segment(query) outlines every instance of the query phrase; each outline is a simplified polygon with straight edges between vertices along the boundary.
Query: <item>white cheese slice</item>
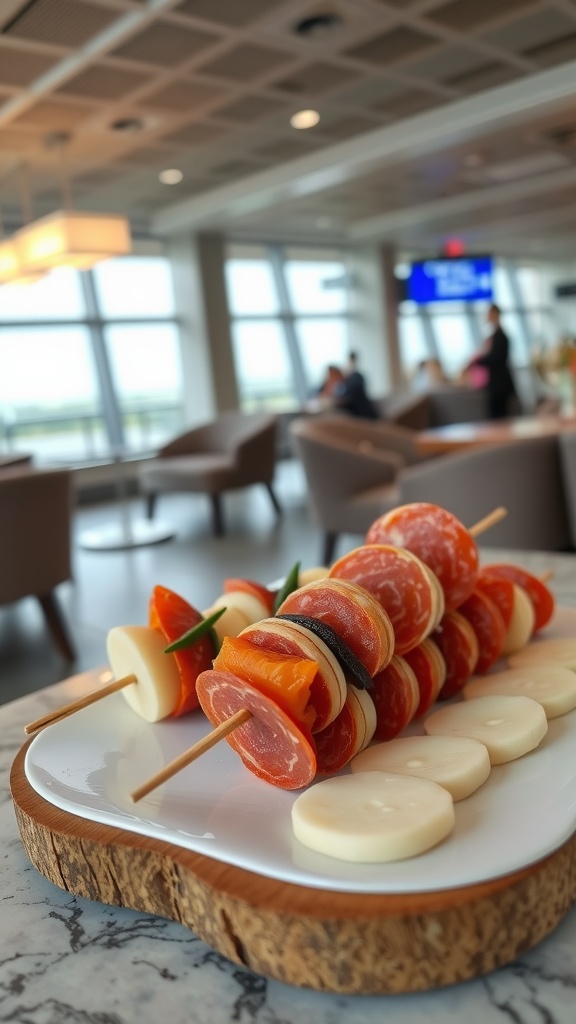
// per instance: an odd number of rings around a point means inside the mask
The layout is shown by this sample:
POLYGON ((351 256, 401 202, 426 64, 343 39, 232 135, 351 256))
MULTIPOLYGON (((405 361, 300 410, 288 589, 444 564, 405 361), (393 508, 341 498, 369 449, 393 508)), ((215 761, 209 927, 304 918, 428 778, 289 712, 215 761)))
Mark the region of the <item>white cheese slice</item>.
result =
POLYGON ((541 639, 534 640, 521 650, 508 658, 508 664, 512 667, 517 667, 539 663, 556 663, 576 672, 576 637, 561 638, 541 639))
POLYGON ((488 778, 491 768, 488 750, 484 744, 475 739, 456 736, 427 735, 425 736, 402 737, 370 746, 353 759, 351 766, 352 772, 382 771, 428 779, 448 790, 454 801, 462 800, 479 788, 488 778))
POLYGON ((537 747, 549 728, 543 707, 533 699, 521 696, 482 696, 481 697, 447 706, 431 714, 424 722, 424 729, 428 735, 456 735, 477 739, 487 747, 491 764, 500 764, 517 758, 537 747))
POLYGON ((576 673, 558 664, 537 663, 471 679, 464 688, 463 695, 465 699, 494 695, 525 696, 537 701, 543 708, 548 719, 562 715, 576 708, 576 673))
POLYGON ((442 841, 454 828, 454 808, 452 798, 446 790, 431 781, 383 772, 367 772, 330 778, 313 785, 298 797, 292 806, 292 823, 294 834, 299 841, 312 850, 342 860, 358 862, 385 862, 413 857, 424 852, 442 841))
POLYGON ((509 656, 523 649, 529 642, 533 632, 535 621, 534 605, 525 590, 516 584, 513 584, 514 594, 512 617, 506 633, 504 644, 502 651, 502 656, 509 656))
POLYGON ((126 686, 120 691, 132 708, 144 719, 149 722, 159 721, 172 713, 178 704, 181 690, 180 674, 174 654, 165 654, 164 650, 168 643, 160 631, 144 626, 116 626, 109 631, 107 639, 107 650, 109 662, 116 679, 132 674, 136 676, 137 682, 126 686))
POLYGON ((241 612, 246 618, 249 624, 257 622, 269 616, 269 610, 259 598, 252 594, 242 591, 231 591, 218 597, 212 604, 212 612, 222 607, 228 608, 234 608, 241 612))

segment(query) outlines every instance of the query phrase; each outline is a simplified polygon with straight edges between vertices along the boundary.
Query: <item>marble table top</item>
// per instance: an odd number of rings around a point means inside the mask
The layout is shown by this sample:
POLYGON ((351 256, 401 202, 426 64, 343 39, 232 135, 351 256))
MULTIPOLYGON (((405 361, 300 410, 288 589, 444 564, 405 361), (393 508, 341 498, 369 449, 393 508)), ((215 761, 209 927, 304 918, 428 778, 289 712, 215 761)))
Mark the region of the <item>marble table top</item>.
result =
MULTIPOLYGON (((344 997, 299 989, 260 977, 226 960, 183 926, 148 914, 107 906, 71 896, 44 879, 29 862, 20 841, 8 781, 11 764, 24 739, 24 724, 72 698, 72 687, 67 680, 0 708, 0 755, 2 770, 0 789, 0 894, 2 913, 0 924, 0 1021, 42 1024, 155 1024, 163 1018, 173 1024, 223 1024, 380 1024, 384 1020, 399 1024, 573 1024, 576 1019, 576 909, 571 912, 549 938, 516 962, 480 979, 427 993, 374 997, 344 997)), ((554 576, 550 583, 560 604, 576 606, 576 556, 483 551, 483 561, 512 560, 538 573, 552 568, 554 576)), ((75 677, 73 697, 79 696, 79 677, 75 677)))

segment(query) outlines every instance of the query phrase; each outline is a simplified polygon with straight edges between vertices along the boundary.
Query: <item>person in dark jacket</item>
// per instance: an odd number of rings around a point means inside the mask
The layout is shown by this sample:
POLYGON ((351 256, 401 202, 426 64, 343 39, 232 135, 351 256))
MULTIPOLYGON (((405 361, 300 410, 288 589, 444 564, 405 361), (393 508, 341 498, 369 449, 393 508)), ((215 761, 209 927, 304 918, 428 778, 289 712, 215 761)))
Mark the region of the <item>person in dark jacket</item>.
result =
POLYGON ((347 371, 343 381, 335 388, 334 397, 336 406, 356 417, 375 419, 379 418, 376 406, 367 393, 364 377, 358 370, 356 353, 349 354, 347 371))
POLYGON ((480 367, 485 369, 487 377, 484 387, 487 406, 486 412, 489 419, 499 419, 512 415, 513 407, 517 400, 516 390, 509 362, 509 340, 500 323, 500 309, 495 303, 489 307, 487 318, 493 329, 480 351, 470 363, 468 369, 480 367))

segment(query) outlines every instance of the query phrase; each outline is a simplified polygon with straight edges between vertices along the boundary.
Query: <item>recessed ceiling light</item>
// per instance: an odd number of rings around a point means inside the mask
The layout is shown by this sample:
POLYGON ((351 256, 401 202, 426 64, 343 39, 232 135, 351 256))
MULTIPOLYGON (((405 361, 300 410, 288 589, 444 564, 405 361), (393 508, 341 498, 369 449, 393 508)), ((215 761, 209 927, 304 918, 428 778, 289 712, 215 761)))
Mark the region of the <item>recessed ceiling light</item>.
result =
POLYGON ((290 118, 290 122, 291 126, 297 129, 306 129, 317 125, 320 119, 320 115, 317 111, 310 109, 305 109, 297 112, 290 118))
POLYGON ((159 174, 159 181, 166 185, 175 185, 181 182, 184 176, 181 170, 174 168, 170 168, 161 171, 159 174))
POLYGON ((144 127, 144 121, 138 118, 120 118, 110 124, 110 128, 115 131, 128 133, 141 131, 144 127))
POLYGON ((301 19, 294 27, 294 32, 301 37, 312 38, 319 38, 327 34, 331 31, 342 26, 342 19, 338 14, 330 12, 320 13, 301 19))

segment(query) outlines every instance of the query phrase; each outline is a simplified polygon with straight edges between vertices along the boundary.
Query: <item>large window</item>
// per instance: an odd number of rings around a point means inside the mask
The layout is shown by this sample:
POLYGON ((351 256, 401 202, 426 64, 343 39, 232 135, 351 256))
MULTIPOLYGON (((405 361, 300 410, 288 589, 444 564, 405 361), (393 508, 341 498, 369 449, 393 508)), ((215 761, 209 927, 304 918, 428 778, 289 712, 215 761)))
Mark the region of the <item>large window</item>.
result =
POLYGON ((116 448, 137 452, 150 451, 179 430, 183 421, 181 369, 169 262, 161 257, 132 257, 119 260, 109 260, 82 274, 63 268, 28 286, 3 286, 0 290, 0 452, 26 451, 32 453, 37 463, 73 462, 107 459, 116 448))
MULTIPOLYGON (((495 260, 495 300, 502 310, 502 323, 511 340, 511 360, 515 370, 517 383, 527 406, 537 401, 539 384, 533 369, 536 354, 540 348, 548 346, 558 331, 551 302, 551 294, 544 267, 537 264, 511 260, 495 260)), ((400 304, 399 334, 403 369, 408 379, 416 379, 418 364, 427 359, 439 359, 448 380, 458 381, 460 373, 490 329, 486 321, 486 303, 432 303, 422 308, 408 301, 400 304)), ((397 275, 405 277, 406 265, 400 263, 397 275)))
POLYGON ((348 301, 345 263, 340 253, 275 246, 231 245, 226 264, 226 277, 235 363, 242 409, 265 407, 279 411, 304 402, 320 385, 329 363, 345 363, 348 350, 348 301))

